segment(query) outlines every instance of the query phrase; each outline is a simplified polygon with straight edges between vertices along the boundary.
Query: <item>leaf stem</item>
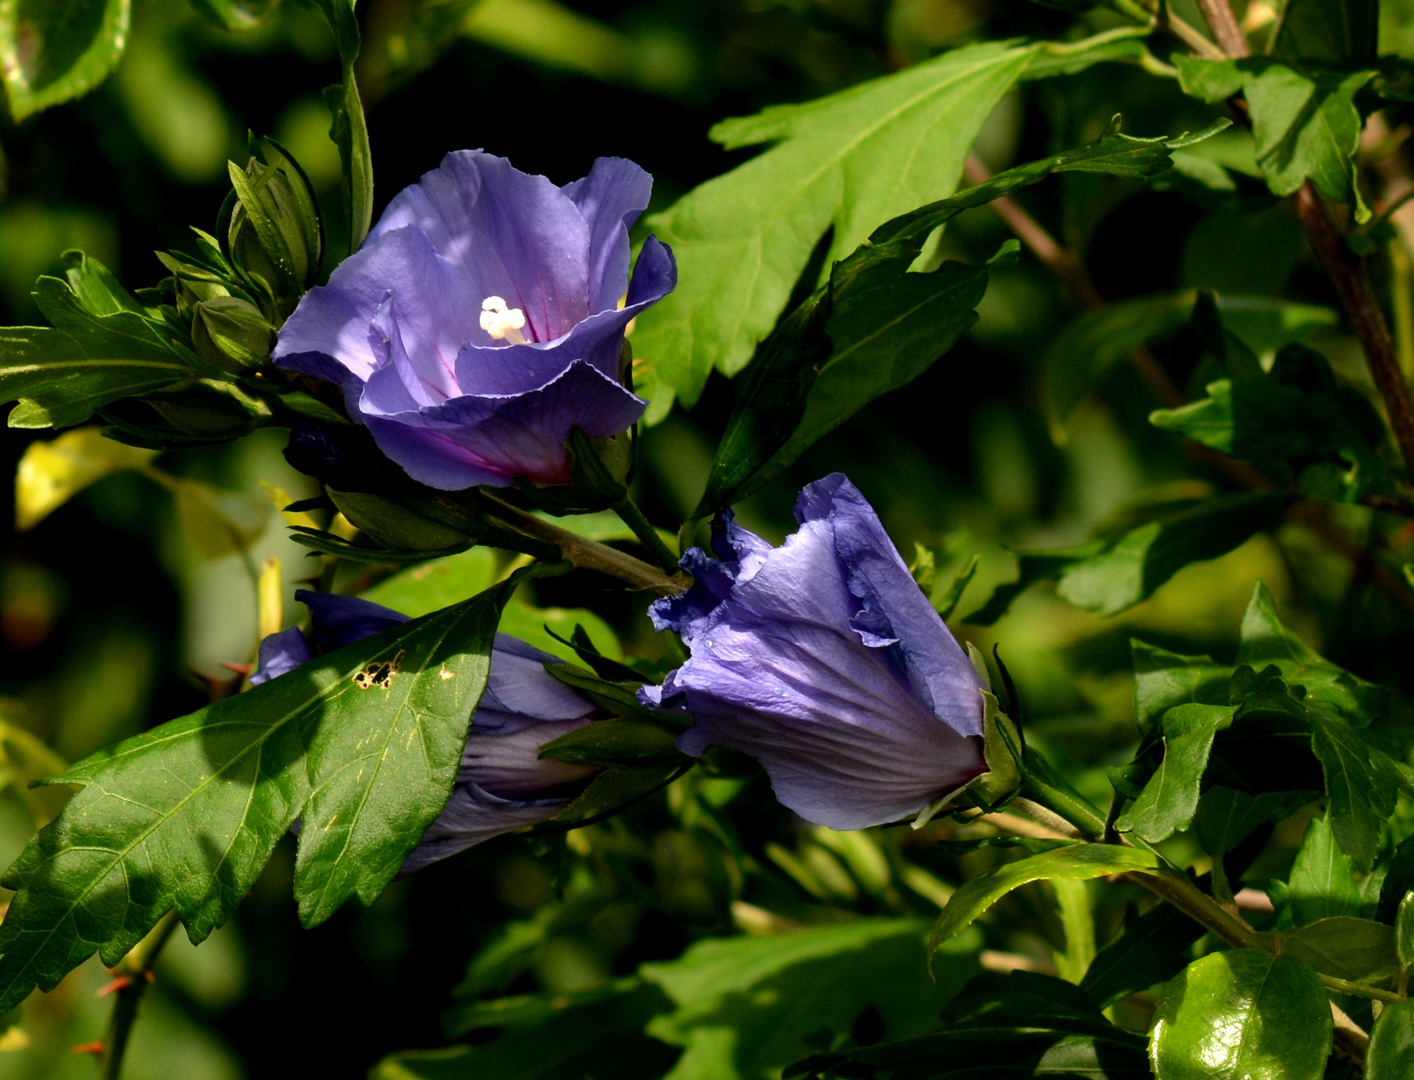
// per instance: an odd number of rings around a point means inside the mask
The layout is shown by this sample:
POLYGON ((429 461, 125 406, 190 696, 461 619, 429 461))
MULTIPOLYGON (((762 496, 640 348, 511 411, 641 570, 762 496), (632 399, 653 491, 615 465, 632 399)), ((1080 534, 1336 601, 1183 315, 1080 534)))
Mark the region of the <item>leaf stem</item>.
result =
POLYGON ((659 566, 670 576, 678 574, 679 568, 677 558, 633 500, 632 495, 626 492, 623 498, 616 502, 612 508, 619 518, 632 530, 634 534, 653 555, 659 566))
POLYGON ((141 1000, 146 990, 154 963, 178 925, 177 911, 173 909, 167 913, 151 932, 130 951, 116 969, 122 981, 115 992, 115 1002, 103 1046, 100 1074, 101 1080, 118 1080, 123 1060, 141 1000))
POLYGON ((482 492, 480 498, 490 515, 502 523, 526 535, 556 545, 565 560, 577 567, 599 571, 623 581, 636 589, 648 590, 664 596, 673 595, 686 589, 692 583, 681 573, 670 576, 652 565, 611 547, 578 535, 515 507, 488 493, 482 492))
POLYGON ((1169 32, 1199 55, 1209 59, 1225 59, 1224 52, 1194 27, 1168 10, 1168 5, 1164 5, 1162 10, 1157 10, 1149 6, 1148 0, 1111 0, 1111 8, 1132 19, 1169 32))

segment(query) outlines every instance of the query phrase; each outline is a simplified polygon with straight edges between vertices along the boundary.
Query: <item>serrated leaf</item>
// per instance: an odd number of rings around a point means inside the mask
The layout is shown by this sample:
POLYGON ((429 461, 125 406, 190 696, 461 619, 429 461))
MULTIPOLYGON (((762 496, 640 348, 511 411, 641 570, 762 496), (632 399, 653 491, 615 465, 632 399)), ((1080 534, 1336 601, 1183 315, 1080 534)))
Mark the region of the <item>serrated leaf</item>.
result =
POLYGON ((1409 792, 1411 787, 1407 774, 1393 759, 1367 741, 1359 730, 1350 726, 1339 715, 1320 708, 1309 708, 1308 713, 1313 727, 1312 748, 1324 772, 1334 830, 1342 848, 1349 854, 1358 870, 1365 872, 1373 866, 1381 829, 1394 811, 1399 791, 1409 792))
POLYGON ((1157 855, 1141 849, 1112 845, 1077 843, 1010 863, 971 880, 956 891, 935 924, 929 938, 930 952, 965 929, 1003 896, 1022 885, 1039 880, 1055 879, 1084 880, 1131 871, 1154 871, 1160 866, 1157 855))
POLYGON ((131 0, 3 0, 0 4, 0 74, 15 122, 41 110, 84 94, 104 80, 121 58, 129 30, 131 0))
POLYGON ((1208 397, 1175 409, 1157 410, 1150 415, 1150 423, 1259 466, 1279 480, 1296 479, 1304 495, 1340 502, 1354 502, 1365 495, 1392 490, 1390 476, 1356 413, 1368 410, 1352 393, 1337 385, 1324 358, 1299 346, 1290 346, 1282 350, 1268 375, 1252 380, 1221 379, 1206 386, 1208 397))
POLYGON ((1361 897, 1350 856, 1338 846, 1331 821, 1326 817, 1316 817, 1309 823, 1287 881, 1270 883, 1269 891, 1279 912, 1279 926, 1286 928, 1303 926, 1320 920, 1343 916, 1359 916, 1362 906, 1361 897))
POLYGON ((1399 972, 1393 929, 1386 924, 1350 916, 1339 916, 1317 920, 1284 937, 1284 953, 1305 963, 1317 972, 1350 981, 1378 985, 1392 982, 1399 972))
POLYGON ((0 328, 0 403, 25 399, 9 418, 10 427, 70 426, 85 421, 99 407, 119 399, 159 390, 206 373, 205 366, 195 355, 178 348, 146 318, 127 309, 99 315, 86 310, 71 283, 45 276, 36 284, 35 301, 53 326, 0 328))
POLYGON ((1229 705, 1184 704, 1172 707, 1160 717, 1159 728, 1163 744, 1162 760, 1138 797, 1114 823, 1118 831, 1130 833, 1149 843, 1157 843, 1188 827, 1198 807, 1201 784, 1216 733, 1231 725, 1236 708, 1229 705))
POLYGON ((1332 1042, 1332 1021, 1328 999, 1316 973, 1299 961, 1248 948, 1215 953, 1194 962, 1167 987, 1160 1000, 1150 1038, 1150 1060, 1157 1080, 1321 1080, 1332 1042))
POLYGON ((1146 733, 1152 730, 1161 716, 1173 707, 1186 704, 1224 705, 1228 703, 1231 669, 1217 665, 1207 656, 1189 656, 1171 652, 1135 639, 1130 639, 1135 679, 1135 704, 1136 718, 1141 730, 1146 733))
POLYGON ((0 1006, 10 1008, 38 985, 47 990, 95 950, 112 967, 174 906, 196 943, 225 921, 256 880, 281 836, 301 818, 294 887, 303 923, 317 925, 352 895, 370 903, 383 890, 444 804, 456 776, 472 711, 484 688, 498 615, 519 576, 461 604, 397 627, 311 661, 286 675, 102 751, 47 781, 81 786, 64 813, 36 836, 2 878, 6 887, 19 890, 0 929, 0 1006))
POLYGON ((1277 521, 1291 501, 1285 493, 1259 492, 1212 497, 1164 509, 1157 517, 1125 533, 1105 551, 1066 566, 1061 573, 1056 593, 1076 606, 1105 615, 1114 615, 1146 599, 1183 567, 1223 555, 1241 545, 1258 532, 1277 521))
POLYGON ((1414 1005, 1407 1000, 1385 1003, 1371 1030, 1370 1039, 1365 1058, 1364 1080, 1404 1080, 1414 1074, 1414 1005))
POLYGON ((1203 60, 1179 55, 1176 59, 1184 92, 1210 103, 1217 103, 1242 91, 1249 105, 1258 163, 1272 192, 1281 197, 1293 193, 1309 178, 1326 197, 1351 206, 1357 222, 1368 220, 1370 213, 1359 193, 1355 162, 1362 122, 1354 98, 1376 73, 1373 69, 1344 73, 1325 73, 1291 66, 1270 57, 1251 57, 1234 60, 1203 60))
POLYGON ((724 121, 712 129, 712 138, 729 149, 771 142, 771 148, 733 171, 701 185, 647 225, 673 249, 682 273, 677 291, 639 319, 634 338, 635 352, 651 359, 660 378, 690 407, 713 367, 731 376, 746 364, 756 344, 769 334, 819 239, 832 226, 833 236, 826 264, 854 250, 880 222, 954 191, 968 149, 987 116, 1024 70, 1037 47, 986 43, 953 50, 925 63, 810 103, 773 107, 756 116, 724 121))
POLYGON ((89 485, 108 475, 147 464, 156 455, 155 451, 135 448, 104 438, 98 428, 86 427, 64 433, 53 440, 32 442, 26 449, 18 466, 15 489, 15 526, 18 532, 28 530, 89 485))
POLYGON ((1382 688, 1362 680, 1322 657, 1282 623, 1277 613, 1273 597, 1264 584, 1258 581, 1243 620, 1236 663, 1259 669, 1269 664, 1275 665, 1287 683, 1304 688, 1310 700, 1330 707, 1345 716, 1353 723, 1362 726, 1384 712, 1388 693, 1382 688))

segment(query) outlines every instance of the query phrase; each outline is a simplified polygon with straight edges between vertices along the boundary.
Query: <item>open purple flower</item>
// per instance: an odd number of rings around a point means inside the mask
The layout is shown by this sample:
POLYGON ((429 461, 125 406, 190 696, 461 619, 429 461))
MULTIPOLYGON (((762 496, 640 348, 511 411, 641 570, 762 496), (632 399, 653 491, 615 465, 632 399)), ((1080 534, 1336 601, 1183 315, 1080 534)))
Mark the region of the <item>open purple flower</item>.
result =
MULTIPOLYGON (((487 685, 474 713, 456 782, 446 805, 405 862, 401 872, 407 873, 498 835, 547 820, 567 806, 573 794, 596 770, 539 757, 540 746, 593 720, 599 709, 544 670, 544 662, 560 662, 554 657, 508 635, 496 635, 487 685)), ((352 643, 408 620, 403 614, 361 599, 299 590, 295 595, 311 610, 313 629, 308 638, 296 627, 266 637, 260 645, 258 670, 250 679, 255 685, 284 674, 320 653, 352 643)))
POLYGON ((872 508, 844 475, 834 474, 803 489, 794 511, 801 527, 778 548, 734 524, 728 511, 714 525, 715 560, 694 548, 681 562, 696 578, 688 592, 653 603, 649 612, 657 628, 677 631, 692 653, 660 686, 639 691, 645 704, 678 708, 695 722, 678 740, 680 750, 699 757, 711 744, 743 751, 762 762, 779 801, 806 819, 836 829, 865 828, 914 815, 984 772, 982 683, 974 667, 912 578, 872 508))
POLYGON ((358 252, 336 268, 327 286, 309 291, 282 328, 272 357, 278 364, 343 385, 349 415, 367 426, 381 449, 417 481, 444 490, 511 483, 516 476, 551 485, 570 481, 570 458, 564 443, 576 425, 592 438, 618 436, 640 417, 647 404, 621 384, 622 339, 631 318, 673 290, 677 272, 670 248, 649 236, 629 281, 629 228, 647 204, 652 182, 647 172, 625 159, 599 158, 586 178, 561 187, 513 168, 506 160, 477 151, 458 151, 395 197, 358 252))

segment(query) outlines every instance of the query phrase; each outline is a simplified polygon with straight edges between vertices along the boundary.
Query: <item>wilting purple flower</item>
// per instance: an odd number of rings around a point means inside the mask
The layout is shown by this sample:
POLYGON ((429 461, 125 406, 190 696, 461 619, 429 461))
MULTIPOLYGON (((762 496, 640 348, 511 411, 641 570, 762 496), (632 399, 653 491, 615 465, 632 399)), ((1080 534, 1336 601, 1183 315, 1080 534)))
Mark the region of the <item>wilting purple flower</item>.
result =
POLYGON ((688 592, 653 603, 649 612, 657 628, 679 632, 692 655, 659 686, 639 691, 645 704, 679 708, 696 722, 678 740, 679 749, 698 757, 712 744, 743 751, 762 762, 779 801, 806 819, 836 829, 855 829, 891 822, 916 813, 986 770, 982 752, 983 686, 973 666, 912 578, 872 508, 844 475, 834 474, 803 489, 794 510, 801 527, 778 548, 734 524, 728 511, 714 525, 715 560, 694 548, 681 562, 696 578, 688 592))
POLYGON ((421 483, 445 490, 511 483, 516 476, 551 485, 570 481, 570 459, 565 443, 575 425, 595 438, 621 434, 639 418, 647 405, 621 384, 621 344, 629 320, 672 290, 677 280, 671 249, 649 236, 629 282, 629 228, 648 203, 652 180, 644 170, 622 158, 598 158, 587 177, 562 187, 515 169, 506 160, 477 151, 458 151, 395 197, 358 252, 337 267, 326 287, 311 289, 284 325, 272 357, 281 365, 343 385, 349 416, 367 425, 382 451, 421 483))
MULTIPOLYGON (((551 818, 568 804, 573 787, 589 778, 595 770, 539 757, 540 746, 591 721, 598 708, 545 671, 544 662, 558 659, 508 635, 497 634, 492 652, 487 686, 474 713, 455 786, 440 816, 431 824, 401 870, 404 874, 498 835, 551 818)), ((258 671, 250 678, 255 685, 284 674, 320 653, 352 643, 408 620, 403 614, 362 599, 303 591, 295 594, 312 611, 313 631, 308 639, 297 627, 267 636, 260 644, 258 671)))

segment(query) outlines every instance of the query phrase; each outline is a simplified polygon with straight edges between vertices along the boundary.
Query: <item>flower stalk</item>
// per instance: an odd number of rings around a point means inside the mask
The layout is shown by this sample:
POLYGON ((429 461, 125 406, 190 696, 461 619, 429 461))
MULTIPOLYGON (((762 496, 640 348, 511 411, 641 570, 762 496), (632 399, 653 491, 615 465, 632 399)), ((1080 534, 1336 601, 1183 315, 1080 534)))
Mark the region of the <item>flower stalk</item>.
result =
POLYGON ((177 911, 169 911, 151 932, 128 953, 116 971, 121 981, 115 992, 115 1003, 104 1040, 100 1068, 100 1080, 118 1080, 138 1009, 151 977, 153 965, 178 925, 177 911))

